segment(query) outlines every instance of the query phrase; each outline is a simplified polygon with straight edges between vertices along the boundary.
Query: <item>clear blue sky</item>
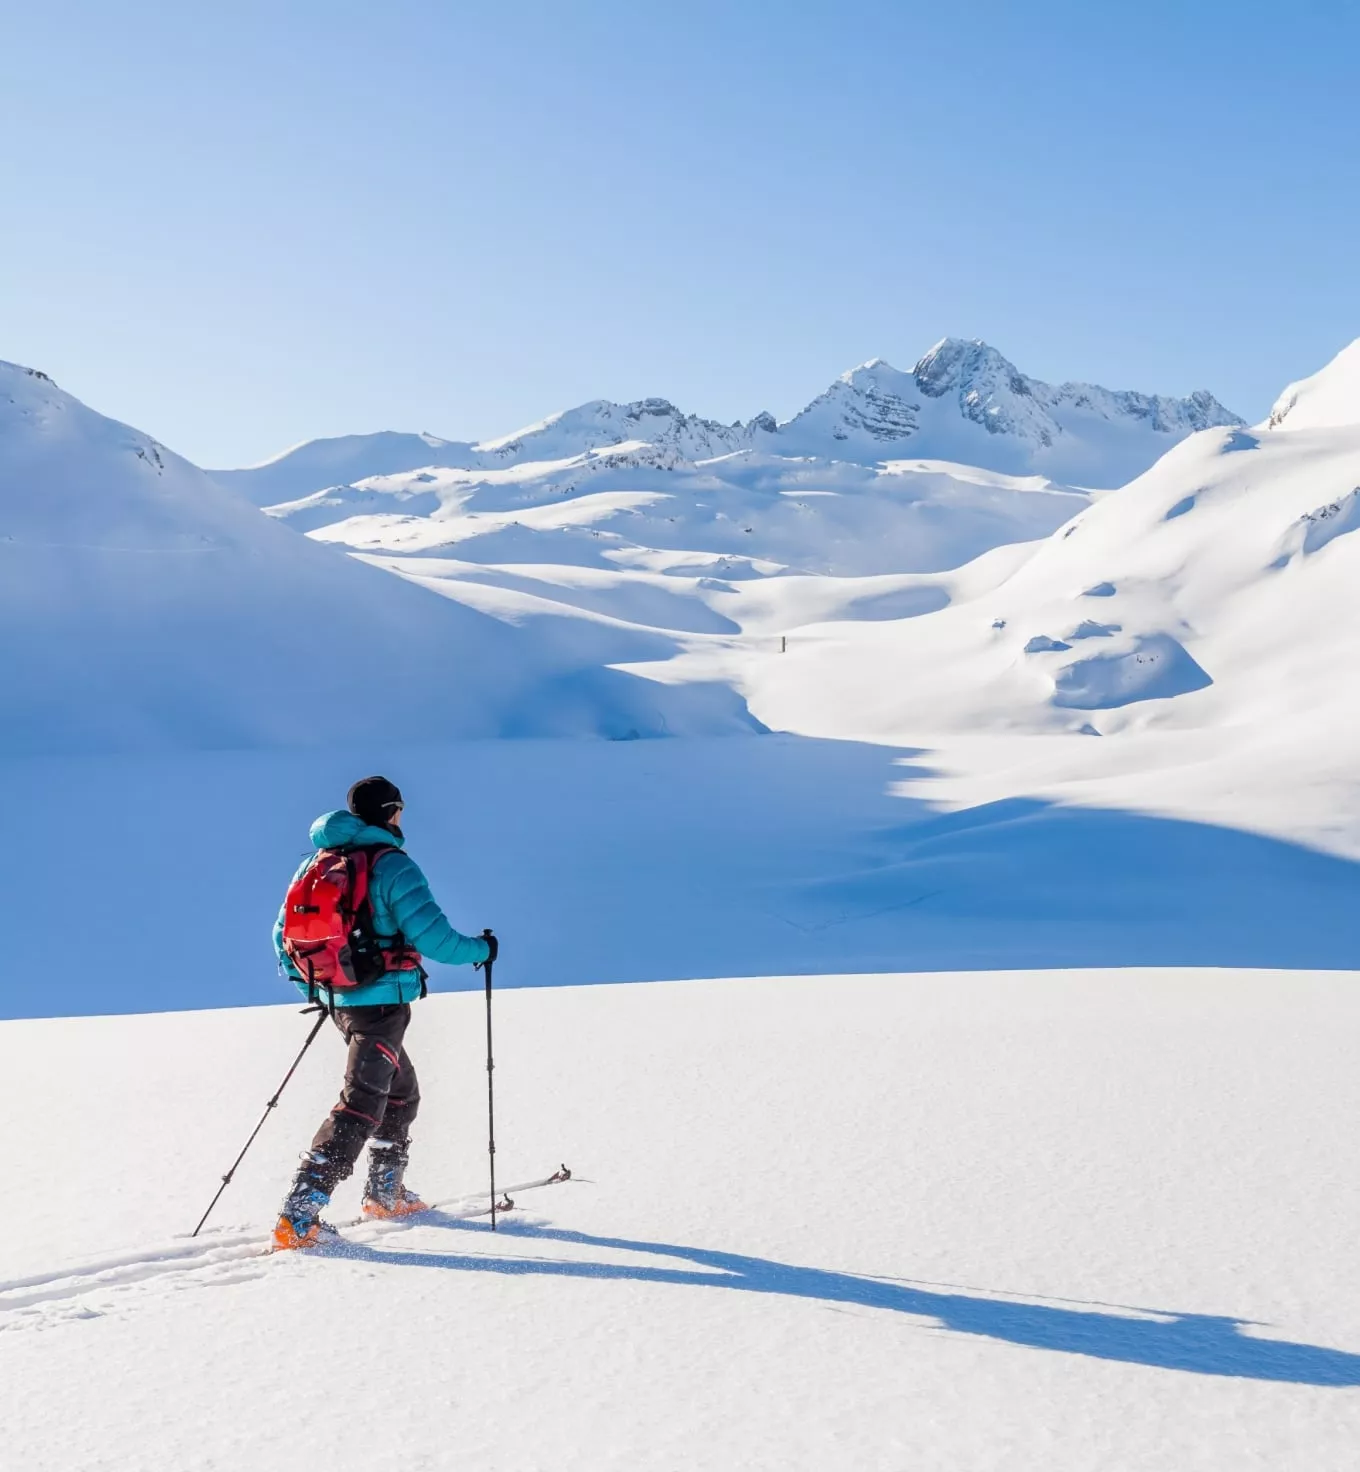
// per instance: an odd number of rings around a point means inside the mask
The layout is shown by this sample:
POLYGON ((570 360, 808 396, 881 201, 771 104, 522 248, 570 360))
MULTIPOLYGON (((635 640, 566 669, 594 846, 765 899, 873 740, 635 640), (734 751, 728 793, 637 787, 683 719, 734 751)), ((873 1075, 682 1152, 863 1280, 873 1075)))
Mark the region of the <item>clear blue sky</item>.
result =
POLYGON ((1205 386, 1250 418, 1260 416, 1284 381, 1315 369, 1360 331, 1360 7, 1353 3, 1054 3, 712 3, 708 0, 494 4, 280 0, 0 3, 0 357, 43 367, 75 394, 207 465, 250 463, 305 437, 388 427, 488 436, 587 398, 659 395, 720 419, 793 412, 847 366, 879 354, 905 367, 943 334, 986 337, 1030 374, 1179 393, 1205 386))

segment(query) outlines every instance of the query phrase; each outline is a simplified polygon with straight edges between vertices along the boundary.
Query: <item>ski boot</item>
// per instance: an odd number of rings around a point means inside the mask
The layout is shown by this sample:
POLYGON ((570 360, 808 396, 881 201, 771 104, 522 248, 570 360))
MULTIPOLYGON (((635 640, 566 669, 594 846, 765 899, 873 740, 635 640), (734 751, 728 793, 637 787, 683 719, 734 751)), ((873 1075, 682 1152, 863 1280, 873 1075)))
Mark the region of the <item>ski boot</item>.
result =
POLYGON ((362 1211, 365 1218, 381 1220, 405 1216, 429 1210, 427 1204, 416 1194, 406 1188, 403 1179, 410 1149, 405 1142, 374 1141, 370 1143, 369 1170, 363 1198, 362 1211))
POLYGON ((334 1234, 333 1229, 321 1221, 320 1213, 330 1202, 329 1191, 325 1189, 323 1170, 326 1163, 325 1157, 305 1151, 301 1157, 302 1162, 272 1234, 273 1250, 288 1250, 312 1247, 334 1234))

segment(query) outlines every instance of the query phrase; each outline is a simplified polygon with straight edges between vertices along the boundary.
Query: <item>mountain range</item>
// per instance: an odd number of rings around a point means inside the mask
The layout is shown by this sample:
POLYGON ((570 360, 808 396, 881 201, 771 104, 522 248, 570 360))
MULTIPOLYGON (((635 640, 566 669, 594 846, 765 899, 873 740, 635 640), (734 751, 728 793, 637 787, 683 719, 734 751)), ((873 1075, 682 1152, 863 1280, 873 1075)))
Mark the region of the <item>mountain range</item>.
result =
POLYGON ((210 471, 216 479, 262 506, 290 501, 326 488, 423 468, 495 471, 530 462, 557 462, 595 451, 647 445, 650 463, 669 468, 745 453, 782 458, 812 458, 873 466, 907 457, 953 461, 1011 475, 1039 475, 1068 484, 1108 488, 1133 478, 1187 432, 1243 422, 1205 391, 1177 399, 1076 383, 1054 386, 1024 375, 995 349, 981 341, 946 339, 935 345, 906 373, 877 358, 845 373, 800 412, 781 424, 766 412, 730 426, 684 412, 662 397, 622 404, 597 399, 502 436, 478 442, 457 442, 426 434, 379 433, 310 441, 254 468, 210 471))
POLYGON ((1349 670, 1360 636, 1349 594, 1360 567, 1360 344, 1282 393, 1267 422, 1250 429, 1205 393, 1181 400, 1033 381, 984 344, 946 340, 903 375, 879 360, 851 371, 793 419, 719 426, 656 400, 582 405, 503 438, 471 444, 393 434, 314 442, 252 471, 204 473, 146 436, 88 410, 35 370, 0 365, 0 557, 6 558, 4 660, 8 710, 0 750, 27 752, 309 745, 336 728, 359 740, 391 732, 388 707, 355 699, 355 671, 378 670, 420 738, 521 735, 635 736, 775 730, 946 749, 962 797, 1007 790, 1009 763, 1037 740, 1030 780, 1155 803, 1360 846, 1360 808, 1342 733, 1355 724, 1349 670), (1103 457, 1104 472, 1060 481, 1037 467, 1103 457), (1304 791, 1278 771, 1303 762, 1316 778, 1304 791), (1131 464, 1139 472, 1120 489, 1099 488, 1131 464))

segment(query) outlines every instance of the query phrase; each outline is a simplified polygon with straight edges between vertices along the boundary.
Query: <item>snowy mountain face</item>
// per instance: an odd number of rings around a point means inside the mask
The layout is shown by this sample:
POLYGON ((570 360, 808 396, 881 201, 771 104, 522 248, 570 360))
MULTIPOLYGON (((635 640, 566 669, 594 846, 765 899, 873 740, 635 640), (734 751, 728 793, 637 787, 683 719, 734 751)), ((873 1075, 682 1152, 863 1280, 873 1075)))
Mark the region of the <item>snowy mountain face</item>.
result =
MULTIPOLYGON (((6 701, 0 753, 310 745, 391 731, 391 703, 362 698, 361 670, 382 670, 385 689, 400 692, 400 717, 425 738, 509 734, 634 734, 686 729, 687 715, 643 682, 600 667, 595 651, 565 638, 546 647, 504 622, 428 595, 267 518, 149 437, 93 412, 34 370, 0 363, 0 658, 6 701)), ((701 729, 748 728, 738 698, 707 692, 696 703, 682 691, 678 702, 696 709, 701 729)), ((671 647, 633 640, 638 653, 671 647)))
POLYGON ((553 460, 629 443, 645 443, 676 460, 693 462, 710 459, 741 448, 749 442, 749 432, 741 425, 726 426, 692 415, 686 415, 665 399, 653 398, 626 405, 595 401, 550 417, 508 436, 474 445, 471 466, 489 469, 532 461, 553 460))
POLYGON ((300 487, 314 488, 339 484, 367 476, 389 474, 420 466, 463 465, 470 447, 426 434, 382 432, 317 440, 298 445, 273 460, 248 470, 222 470, 209 472, 219 484, 263 506, 298 496, 300 487))
POLYGON ((1249 815, 1253 823, 1360 853, 1360 788, 1352 752, 1360 701, 1352 675, 1360 633, 1360 399, 1355 394, 1357 347, 1351 347, 1321 373, 1287 390, 1266 427, 1216 428, 1193 436, 1123 489, 1097 499, 1052 534, 1028 547, 1002 549, 942 579, 920 578, 948 595, 948 605, 893 622, 844 621, 808 627, 789 639, 789 657, 770 661, 747 649, 696 646, 665 670, 664 679, 727 679, 746 695, 756 716, 776 729, 950 750, 961 798, 1007 792, 1002 770, 1026 751, 1026 780, 1057 793, 1076 783, 1086 800, 1138 801, 1200 816, 1249 815))
POLYGON ((1116 486, 1138 474, 1185 435, 1207 427, 1242 423, 1206 392, 1179 399, 1108 390, 1087 384, 1053 386, 1025 376, 988 344, 946 339, 930 350, 908 374, 878 359, 849 372, 777 433, 779 445, 796 453, 825 454, 829 445, 838 456, 871 463, 897 452, 974 464, 1010 474, 1041 473, 1056 480, 1100 487, 1116 486))
POLYGON ((982 342, 944 339, 905 374, 878 358, 847 373, 791 420, 781 424, 766 412, 730 426, 684 413, 664 398, 621 405, 599 400, 551 416, 504 437, 463 444, 427 436, 387 434, 310 442, 256 468, 210 472, 263 507, 293 500, 333 486, 431 467, 495 470, 529 462, 553 462, 630 443, 650 444, 673 464, 694 463, 749 450, 765 456, 855 463, 871 467, 903 457, 954 461, 1009 475, 1034 475, 1074 485, 1112 488, 1139 474, 1182 437, 1199 429, 1242 422, 1205 392, 1178 399, 1071 384, 1055 387, 1025 376, 994 349, 982 342))
POLYGON ((1272 679, 1306 712, 1327 701, 1350 629, 1334 579, 1350 577, 1350 531, 1360 520, 1354 429, 1297 427, 1305 410, 1335 421, 1347 403, 1350 357, 1294 389, 1274 429, 1248 433, 1207 394, 1179 401, 1029 380, 986 344, 944 341, 905 374, 878 360, 847 374, 792 421, 725 426, 686 415, 664 400, 587 404, 500 439, 467 445, 426 436, 359 437, 307 446, 232 483, 248 490, 319 477, 330 482, 261 514, 143 436, 91 413, 38 376, 6 368, 7 417, 0 431, 11 545, 35 548, 6 589, 16 608, 49 609, 39 641, 11 640, 21 720, 8 738, 28 750, 50 741, 286 743, 310 728, 305 712, 276 697, 291 679, 300 587, 353 611, 355 645, 399 666, 431 734, 641 734, 774 728, 894 742, 994 733, 1081 738, 1238 727, 1242 702, 1265 702, 1272 679), (1032 471, 1034 462, 1147 454, 1167 441, 1176 447, 1122 491, 1096 495, 1032 471), (416 456, 421 466, 335 482, 332 473, 376 457, 388 466, 416 456), (109 673, 135 650, 132 678, 109 673), (104 691, 87 716, 83 685, 104 691), (986 468, 987 453, 1027 473, 986 468))
POLYGON ((1341 351, 1321 372, 1288 386, 1277 400, 1264 427, 1272 430, 1285 430, 1339 428, 1360 424, 1360 338, 1341 351))
POLYGON ((885 619, 936 605, 950 596, 941 583, 923 589, 913 579, 958 568, 994 548, 1045 537, 1091 501, 1092 495, 1034 469, 1042 462, 1098 485, 1139 469, 1202 423, 1238 422, 1206 394, 1183 402, 1071 385, 1056 389, 1025 377, 990 346, 946 340, 905 374, 878 359, 846 374, 801 413, 781 426, 768 413, 734 426, 697 418, 658 398, 622 406, 597 400, 492 441, 406 445, 418 467, 334 482, 327 475, 339 465, 390 464, 395 440, 382 440, 367 463, 362 439, 308 446, 256 471, 233 472, 231 482, 260 503, 282 483, 309 492, 268 506, 270 515, 319 540, 351 549, 434 592, 502 618, 531 622, 539 639, 558 637, 557 620, 591 623, 590 639, 605 663, 632 663, 626 644, 640 633, 762 635, 834 616, 885 619))
POLYGON ((407 471, 442 467, 495 470, 531 461, 567 460, 591 451, 633 443, 649 445, 658 463, 680 464, 727 453, 745 443, 745 431, 684 414, 664 399, 649 399, 625 406, 598 400, 551 416, 509 435, 475 444, 444 440, 425 434, 380 433, 314 441, 300 445, 271 461, 251 469, 210 471, 218 482, 264 507, 295 499, 318 490, 407 471))

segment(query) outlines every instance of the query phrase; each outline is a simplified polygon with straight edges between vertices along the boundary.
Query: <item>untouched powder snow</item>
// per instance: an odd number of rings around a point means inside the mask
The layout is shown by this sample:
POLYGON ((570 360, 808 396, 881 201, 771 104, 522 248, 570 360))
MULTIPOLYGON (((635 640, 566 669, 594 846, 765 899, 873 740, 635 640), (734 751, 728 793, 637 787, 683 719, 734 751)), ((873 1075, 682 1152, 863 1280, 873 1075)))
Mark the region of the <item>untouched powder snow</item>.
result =
MULTIPOLYGON (((3 1024, 0 1033, 17 1097, 42 1099, 42 1145, 62 1163, 0 1226, 0 1353, 7 1464, 37 1472, 189 1467, 228 1472, 303 1465, 366 1472, 385 1457, 405 1467, 561 1472, 820 1472, 843 1468, 1006 1468, 1010 1472, 1350 1472, 1360 1431, 1360 1301, 1354 1270, 1360 1004, 1351 977, 1322 974, 1136 971, 804 978, 502 993, 496 1000, 498 1168, 508 1184, 571 1165, 573 1182, 523 1195, 496 1235, 465 1214, 485 1185, 484 1016, 477 993, 419 1003, 407 1041, 423 1080, 410 1180, 448 1210, 394 1230, 354 1229, 350 1247, 318 1256, 255 1256, 301 1146, 333 1099, 344 1049, 328 1028, 307 1057, 197 1244, 185 1240, 308 1027, 293 1008, 3 1024)), ((0 1137, 3 1179, 32 1179, 33 1138, 16 1129, 0 1137)), ((336 1197, 337 1218, 358 1209, 353 1180, 336 1197)))

